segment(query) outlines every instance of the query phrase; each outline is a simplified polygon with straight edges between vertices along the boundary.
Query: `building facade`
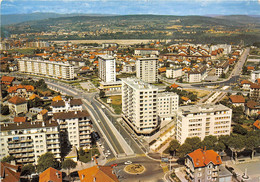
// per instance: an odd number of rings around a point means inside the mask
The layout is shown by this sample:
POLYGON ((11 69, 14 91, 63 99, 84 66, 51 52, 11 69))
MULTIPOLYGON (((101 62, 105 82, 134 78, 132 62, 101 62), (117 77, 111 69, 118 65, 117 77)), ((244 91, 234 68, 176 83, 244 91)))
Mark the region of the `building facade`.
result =
POLYGON ((158 88, 154 86, 135 78, 123 78, 122 81, 122 111, 124 120, 129 124, 136 133, 141 134, 149 134, 155 130, 158 126, 157 101, 158 88))
POLYGON ((219 77, 223 74, 226 74, 228 72, 229 68, 229 61, 227 60, 222 62, 218 64, 217 63, 215 75, 219 77))
POLYGON ((182 76, 182 68, 180 67, 176 67, 178 68, 167 68, 166 71, 166 77, 169 78, 176 78, 182 76))
POLYGON ((157 96, 158 102, 158 115, 161 117, 165 117, 173 115, 175 115, 177 110, 178 110, 179 100, 179 95, 173 92, 161 92, 163 93, 158 93, 158 98, 157 96))
POLYGON ((99 68, 98 66, 99 72, 99 77, 100 77, 102 81, 107 82, 115 82, 116 80, 116 65, 115 58, 113 56, 105 55, 100 55, 98 58, 99 68))
POLYGON ((59 128, 58 123, 54 121, 40 122, 27 122, 11 123, 1 124, 1 145, 0 154, 1 159, 6 156, 10 155, 14 156, 17 163, 20 164, 25 164, 30 163, 37 164, 37 159, 38 161, 39 156, 47 152, 53 153, 56 159, 59 160, 61 159, 60 143, 59 128))
MULTIPOLYGON (((208 150, 198 149, 188 154, 187 155, 185 161, 185 169, 186 175, 189 181, 196 182, 204 182, 219 181, 219 176, 220 166, 222 163, 221 157, 214 151, 212 150, 208 150)), ((232 178, 227 178, 230 179, 232 178)))
POLYGON ((206 66, 202 66, 194 70, 191 70, 188 74, 188 81, 189 83, 200 82, 206 78, 207 74, 207 68, 206 66))
POLYGON ((226 135, 230 135, 231 127, 232 109, 220 104, 219 105, 207 104, 199 105, 183 106, 178 108, 177 115, 177 133, 176 137, 178 141, 182 144, 185 142, 186 138, 191 137, 196 137, 194 136, 200 137, 202 141, 206 136, 212 135, 215 136, 226 135))
POLYGON ((92 129, 89 113, 85 110, 81 111, 68 111, 56 113, 53 114, 54 119, 58 122, 60 126, 60 130, 61 130, 63 134, 62 137, 62 142, 64 142, 68 145, 70 146, 74 146, 78 149, 81 147, 86 148, 90 148, 91 146, 91 135, 92 129))
POLYGON ((155 83, 158 82, 158 58, 138 58, 136 62, 136 77, 140 79, 145 82, 151 83, 155 83))
POLYGON ((58 61, 54 61, 44 60, 39 57, 35 57, 31 58, 27 57, 24 57, 18 60, 19 70, 20 72, 46 76, 56 78, 68 80, 74 79, 74 67, 67 62, 58 61))

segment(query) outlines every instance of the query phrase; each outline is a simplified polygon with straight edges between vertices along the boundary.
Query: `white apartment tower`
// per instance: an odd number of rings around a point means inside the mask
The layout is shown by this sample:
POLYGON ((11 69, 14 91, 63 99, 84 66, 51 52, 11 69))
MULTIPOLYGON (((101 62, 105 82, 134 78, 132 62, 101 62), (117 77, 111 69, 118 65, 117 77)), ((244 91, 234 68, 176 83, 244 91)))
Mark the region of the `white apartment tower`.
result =
POLYGON ((173 92, 161 92, 163 93, 158 93, 158 98, 157 96, 158 102, 158 115, 161 117, 166 117, 170 116, 175 115, 177 110, 178 110, 179 97, 180 96, 173 92))
POLYGON ((136 62, 136 77, 140 79, 145 82, 152 83, 158 82, 158 58, 138 58, 136 62))
POLYGON ((122 81, 122 111, 124 120, 129 124, 136 133, 141 134, 149 134, 155 130, 158 126, 157 100, 158 89, 154 86, 135 78, 123 78, 122 81))
POLYGON ((59 127, 58 123, 52 120, 45 122, 25 122, 9 123, 1 124, 1 137, 0 135, 1 140, 0 159, 8 155, 12 155, 15 159, 18 164, 25 164, 30 163, 37 164, 37 159, 38 161, 39 156, 47 152, 53 153, 56 159, 60 161, 61 157, 60 142, 59 127))
POLYGON ((99 65, 99 77, 100 77, 102 81, 107 82, 115 82, 116 80, 116 67, 115 58, 113 56, 105 55, 101 55, 98 57, 99 65))
POLYGON ((38 57, 31 58, 27 57, 25 57, 18 60, 19 71, 24 73, 28 73, 32 74, 39 75, 47 76, 62 79, 69 80, 74 79, 74 67, 67 62, 58 61, 54 61, 44 60, 38 57))
POLYGON ((231 125, 232 109, 220 104, 219 105, 209 104, 204 104, 202 105, 197 105, 185 106, 179 107, 177 114, 177 134, 176 136, 178 141, 182 144, 184 143, 186 138, 191 137, 196 137, 194 136, 200 137, 202 141, 205 136, 211 135, 215 136, 226 135, 230 135, 231 129, 231 125))

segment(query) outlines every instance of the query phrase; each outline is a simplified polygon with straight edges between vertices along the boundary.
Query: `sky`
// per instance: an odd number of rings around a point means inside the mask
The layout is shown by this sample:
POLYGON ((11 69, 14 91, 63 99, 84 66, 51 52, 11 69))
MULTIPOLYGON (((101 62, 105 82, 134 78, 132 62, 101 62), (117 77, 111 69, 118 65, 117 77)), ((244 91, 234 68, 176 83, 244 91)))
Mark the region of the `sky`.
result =
POLYGON ((75 0, 3 0, 1 2, 1 14, 25 14, 39 12, 48 12, 66 14, 74 13, 93 14, 115 14, 119 15, 138 14, 172 15, 239 15, 237 14, 246 15, 260 15, 260 0, 189 0, 83 0, 79 1, 75 0))

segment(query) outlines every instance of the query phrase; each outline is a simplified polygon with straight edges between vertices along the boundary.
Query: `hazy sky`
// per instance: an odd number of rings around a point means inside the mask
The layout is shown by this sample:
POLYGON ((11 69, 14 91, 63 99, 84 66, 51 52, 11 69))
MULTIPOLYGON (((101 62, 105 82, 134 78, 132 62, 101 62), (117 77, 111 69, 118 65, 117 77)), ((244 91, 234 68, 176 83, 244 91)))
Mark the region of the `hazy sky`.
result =
POLYGON ((79 1, 71 0, 8 0, 2 0, 1 5, 1 14, 24 14, 38 12, 72 13, 97 14, 117 14, 121 15, 132 14, 147 14, 170 15, 210 15, 214 14, 221 15, 232 15, 236 14, 251 15, 260 15, 260 0, 234 0, 230 1, 226 0, 161 0, 83 0, 79 1))

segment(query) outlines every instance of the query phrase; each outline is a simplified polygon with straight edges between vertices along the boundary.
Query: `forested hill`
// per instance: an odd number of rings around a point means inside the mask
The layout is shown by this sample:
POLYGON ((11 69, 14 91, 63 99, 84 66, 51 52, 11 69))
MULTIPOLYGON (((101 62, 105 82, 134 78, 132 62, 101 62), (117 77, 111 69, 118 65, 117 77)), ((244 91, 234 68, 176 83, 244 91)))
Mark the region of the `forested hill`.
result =
MULTIPOLYGON (((212 17, 200 16, 179 16, 157 15, 135 15, 113 16, 99 16, 80 16, 66 17, 50 18, 42 20, 32 21, 9 25, 4 26, 4 32, 11 34, 36 33, 49 32, 66 32, 66 37, 59 33, 55 35, 47 36, 42 36, 36 35, 41 39, 57 40, 74 39, 152 39, 190 39, 195 40, 199 39, 206 40, 208 36, 218 39, 224 36, 231 36, 231 42, 233 36, 235 41, 237 40, 237 36, 241 35, 250 40, 249 43, 255 39, 259 38, 260 24, 260 17, 254 17, 241 15, 212 17)), ((26 37, 30 39, 34 37, 26 37)))

